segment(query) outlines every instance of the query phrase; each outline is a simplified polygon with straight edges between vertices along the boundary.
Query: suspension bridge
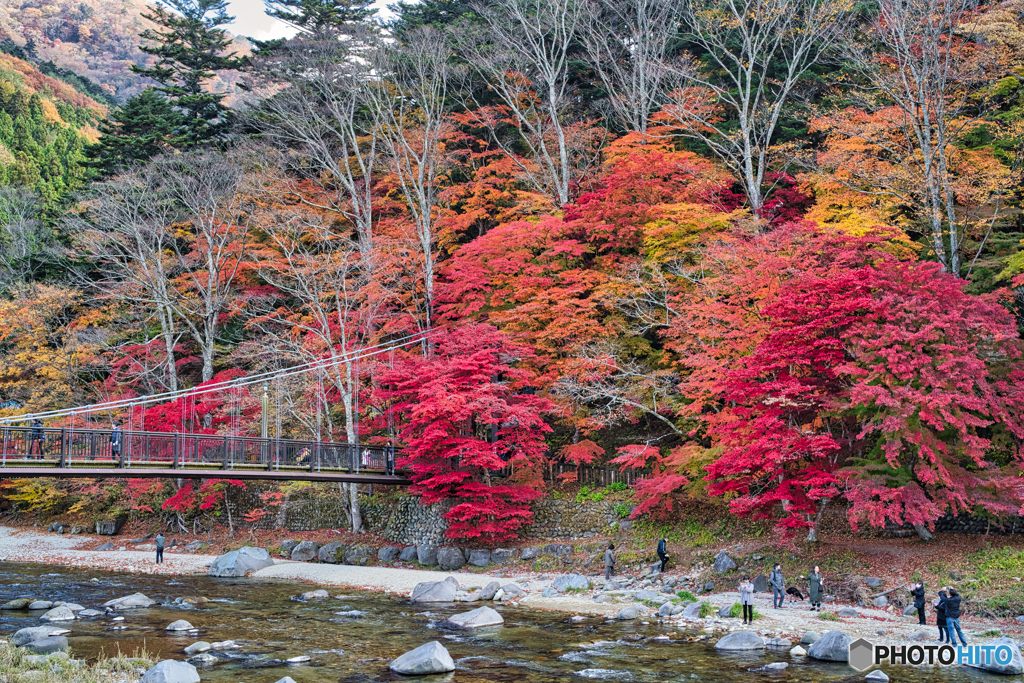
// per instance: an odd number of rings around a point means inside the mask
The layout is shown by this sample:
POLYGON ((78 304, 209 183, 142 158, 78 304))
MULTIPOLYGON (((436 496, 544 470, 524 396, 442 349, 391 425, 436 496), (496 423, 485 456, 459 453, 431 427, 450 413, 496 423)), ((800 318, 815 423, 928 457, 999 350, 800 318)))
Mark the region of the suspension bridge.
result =
POLYGON ((410 481, 395 469, 395 453, 393 447, 302 440, 205 434, 7 426, 0 427, 0 478, 56 477, 61 478, 224 478, 244 480, 287 480, 395 485, 407 485, 410 481))
POLYGON ((341 363, 357 363, 361 360, 424 342, 432 332, 425 332, 280 370, 153 395, 112 400, 92 405, 0 417, 0 478, 54 477, 59 478, 219 478, 358 483, 405 486, 411 481, 396 470, 394 447, 324 441, 320 436, 320 415, 327 402, 322 373, 341 363), (262 437, 241 436, 241 404, 235 407, 228 435, 186 432, 190 400, 193 426, 197 396, 216 393, 238 402, 243 388, 263 384, 262 437), (297 375, 316 375, 316 438, 306 440, 281 438, 280 380, 297 375), (182 411, 180 432, 157 432, 134 429, 135 414, 147 405, 165 403, 178 400, 182 411), (110 419, 119 414, 127 415, 128 429, 96 428, 89 415, 104 414, 110 419), (269 388, 272 382, 277 390, 277 435, 268 436, 269 388), (61 427, 43 427, 42 420, 63 422, 61 427), (86 417, 85 428, 75 428, 75 417, 86 417))

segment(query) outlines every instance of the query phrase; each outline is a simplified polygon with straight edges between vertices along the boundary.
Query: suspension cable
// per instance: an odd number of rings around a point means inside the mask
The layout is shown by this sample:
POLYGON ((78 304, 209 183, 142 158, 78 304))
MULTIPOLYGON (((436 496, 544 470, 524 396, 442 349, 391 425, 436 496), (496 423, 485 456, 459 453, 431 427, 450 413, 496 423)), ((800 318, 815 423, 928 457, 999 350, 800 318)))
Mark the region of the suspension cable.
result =
POLYGON ((355 352, 346 352, 337 357, 321 359, 290 368, 285 371, 269 371, 239 379, 227 380, 203 386, 151 395, 141 398, 122 399, 72 408, 0 417, 0 424, 27 421, 36 419, 65 417, 83 412, 87 413, 102 410, 116 410, 138 405, 162 402, 191 394, 194 400, 195 395, 215 392, 234 387, 243 387, 258 383, 270 378, 286 378, 346 362, 367 358, 385 352, 419 343, 436 332, 436 329, 416 333, 389 343, 385 343, 361 349, 355 352))

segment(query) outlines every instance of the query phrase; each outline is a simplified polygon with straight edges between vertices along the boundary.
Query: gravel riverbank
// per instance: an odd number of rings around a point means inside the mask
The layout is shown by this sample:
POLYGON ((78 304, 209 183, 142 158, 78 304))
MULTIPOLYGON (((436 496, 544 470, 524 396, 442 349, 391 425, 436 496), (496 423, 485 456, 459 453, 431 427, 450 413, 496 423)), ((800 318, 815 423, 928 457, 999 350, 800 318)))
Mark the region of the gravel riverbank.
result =
MULTIPOLYGON (((638 576, 620 586, 607 587, 602 577, 591 576, 589 589, 564 593, 548 590, 559 573, 538 573, 512 567, 487 573, 467 571, 448 572, 399 567, 316 564, 275 559, 275 565, 250 575, 258 579, 282 579, 326 586, 338 586, 408 596, 418 583, 454 576, 463 588, 482 587, 493 581, 518 584, 526 593, 516 604, 539 609, 614 617, 632 604, 642 608, 637 619, 662 622, 667 630, 700 627, 713 631, 744 629, 738 618, 712 617, 657 616, 657 602, 677 598, 657 576, 653 581, 638 576), (651 592, 659 597, 650 601, 651 592), (644 603, 636 599, 649 596, 644 603)), ((34 562, 63 566, 162 575, 205 574, 213 555, 183 553, 169 548, 162 565, 154 564, 153 552, 122 549, 99 551, 93 549, 110 540, 118 548, 125 547, 123 540, 83 535, 69 536, 0 527, 0 561, 34 562)), ((767 636, 787 637, 798 641, 805 631, 825 632, 836 628, 854 637, 864 636, 877 642, 903 642, 920 630, 915 617, 905 616, 897 609, 856 608, 857 615, 827 621, 801 603, 773 611, 769 594, 756 595, 756 609, 761 616, 755 623, 755 629, 767 636)), ((962 622, 969 638, 995 628, 1019 640, 1024 632, 1024 626, 1011 620, 979 619, 967 614, 962 622)), ((698 596, 718 608, 738 603, 738 592, 725 591, 698 596)), ((826 605, 825 612, 832 614, 846 605, 826 605)), ((669 573, 664 580, 681 580, 681 573, 669 573)), ((928 633, 935 634, 934 617, 929 617, 928 633)), ((736 580, 725 579, 728 586, 736 580)))

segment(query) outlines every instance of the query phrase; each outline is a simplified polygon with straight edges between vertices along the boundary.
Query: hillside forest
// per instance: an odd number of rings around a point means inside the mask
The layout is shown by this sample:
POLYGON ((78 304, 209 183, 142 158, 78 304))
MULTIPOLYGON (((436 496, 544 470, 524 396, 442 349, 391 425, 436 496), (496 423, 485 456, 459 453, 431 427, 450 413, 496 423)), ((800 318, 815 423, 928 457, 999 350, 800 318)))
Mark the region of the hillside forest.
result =
MULTIPOLYGON (((422 503, 447 503, 450 537, 479 542, 512 541, 531 518, 530 504, 594 465, 637 471, 633 516, 666 519, 687 500, 720 499, 736 516, 768 520, 783 541, 813 539, 825 508, 842 509, 855 530, 907 525, 925 539, 945 514, 1016 518, 1024 505, 1024 269, 1021 148, 1024 137, 1024 0, 426 0, 397 3, 385 22, 362 0, 267 0, 267 12, 298 30, 291 39, 236 42, 223 0, 162 0, 161 4, 13 0, 0 14, 0 213, 0 417, 52 412, 46 427, 104 428, 258 436, 265 417, 272 436, 394 445, 422 503)), ((235 480, 5 480, 1 504, 25 510, 167 515, 185 530, 217 513, 235 480)), ((352 531, 360 531, 360 490, 343 486, 352 531)), ((267 489, 253 522, 285 495, 267 489)))

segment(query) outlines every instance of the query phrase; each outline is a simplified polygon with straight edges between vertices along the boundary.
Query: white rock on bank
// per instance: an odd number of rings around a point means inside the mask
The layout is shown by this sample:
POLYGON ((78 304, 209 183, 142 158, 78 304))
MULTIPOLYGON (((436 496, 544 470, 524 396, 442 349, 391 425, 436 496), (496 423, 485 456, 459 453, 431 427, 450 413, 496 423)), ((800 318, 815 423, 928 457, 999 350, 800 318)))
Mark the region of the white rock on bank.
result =
POLYGON ((103 604, 103 607, 109 607, 115 610, 125 610, 147 608, 157 603, 141 593, 136 593, 131 595, 111 600, 103 604))

